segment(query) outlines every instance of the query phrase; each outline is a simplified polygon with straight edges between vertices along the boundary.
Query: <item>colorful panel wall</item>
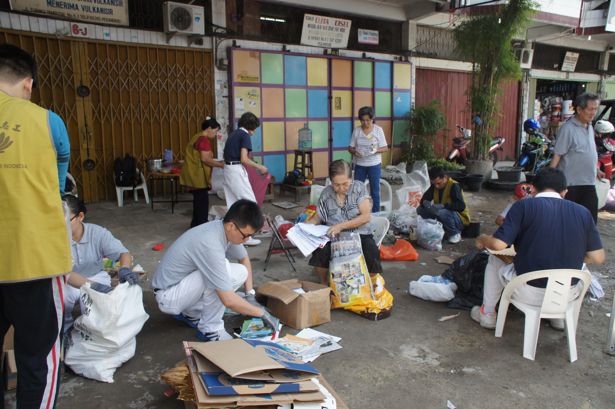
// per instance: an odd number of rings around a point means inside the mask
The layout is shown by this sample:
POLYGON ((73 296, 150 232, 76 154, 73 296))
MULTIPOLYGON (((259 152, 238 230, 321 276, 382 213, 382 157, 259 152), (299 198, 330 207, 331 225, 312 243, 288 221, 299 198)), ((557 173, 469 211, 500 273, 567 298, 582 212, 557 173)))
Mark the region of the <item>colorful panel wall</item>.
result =
MULTIPOLYGON (((312 132, 312 141, 314 165, 314 178, 326 178, 329 161, 337 159, 351 159, 347 149, 353 129, 358 123, 356 116, 359 108, 363 106, 371 106, 375 108, 377 124, 383 128, 390 146, 398 145, 403 139, 407 125, 406 117, 411 107, 410 78, 411 71, 409 63, 344 58, 322 55, 305 55, 281 52, 232 49, 231 66, 231 111, 233 124, 246 111, 254 112, 261 119, 261 127, 253 137, 253 158, 265 164, 279 183, 287 172, 293 169, 294 161, 294 152, 298 147, 298 131, 307 123, 312 132)), ((383 154, 383 164, 391 163, 391 153, 383 154)))

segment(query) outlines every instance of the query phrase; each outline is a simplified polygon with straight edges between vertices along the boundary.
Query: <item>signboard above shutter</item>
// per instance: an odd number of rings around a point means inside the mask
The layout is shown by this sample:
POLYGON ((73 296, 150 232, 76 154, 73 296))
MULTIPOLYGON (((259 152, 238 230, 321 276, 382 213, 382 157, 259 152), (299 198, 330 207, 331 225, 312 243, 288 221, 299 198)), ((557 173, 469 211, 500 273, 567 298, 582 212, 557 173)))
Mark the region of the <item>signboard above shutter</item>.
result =
POLYGON ((17 11, 54 16, 61 18, 100 24, 129 26, 128 9, 128 0, 26 0, 10 1, 12 11, 17 11))
POLYGON ((349 35, 351 24, 351 20, 342 19, 324 16, 309 14, 305 14, 303 24, 301 39, 301 44, 306 45, 328 48, 346 48, 348 44, 349 35))

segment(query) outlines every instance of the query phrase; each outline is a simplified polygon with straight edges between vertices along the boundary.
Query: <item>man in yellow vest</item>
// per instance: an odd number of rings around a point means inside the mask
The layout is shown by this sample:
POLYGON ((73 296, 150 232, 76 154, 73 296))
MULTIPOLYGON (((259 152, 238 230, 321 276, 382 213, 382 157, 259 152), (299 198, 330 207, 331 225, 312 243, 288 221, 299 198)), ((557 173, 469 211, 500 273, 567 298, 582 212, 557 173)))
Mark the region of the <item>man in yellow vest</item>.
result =
POLYGON ((61 200, 57 155, 53 135, 54 123, 59 117, 51 118, 49 111, 29 102, 36 75, 36 63, 30 54, 15 46, 4 44, 0 46, 0 190, 2 197, 0 201, 0 307, 0 336, 4 336, 10 325, 14 327, 16 361, 18 373, 17 408, 54 408, 59 381, 59 362, 63 313, 64 274, 71 269, 69 238, 61 200))
POLYGON ((458 182, 448 176, 441 167, 432 167, 429 171, 429 176, 432 184, 422 197, 422 203, 417 210, 418 215, 424 218, 436 219, 442 223, 444 230, 449 242, 453 244, 457 243, 461 241, 461 233, 464 227, 470 223, 469 211, 465 202, 462 189, 458 182))

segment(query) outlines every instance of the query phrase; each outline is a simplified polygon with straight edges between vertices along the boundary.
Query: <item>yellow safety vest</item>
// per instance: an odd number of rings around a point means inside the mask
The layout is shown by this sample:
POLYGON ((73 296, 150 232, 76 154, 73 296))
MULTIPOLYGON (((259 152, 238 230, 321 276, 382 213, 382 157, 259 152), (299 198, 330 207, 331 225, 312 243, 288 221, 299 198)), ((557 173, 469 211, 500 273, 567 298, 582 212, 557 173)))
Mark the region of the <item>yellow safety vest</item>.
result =
POLYGON ((195 142, 202 136, 202 133, 198 133, 192 137, 186 147, 185 152, 184 162, 180 176, 180 183, 181 185, 198 189, 209 188, 211 185, 211 167, 204 164, 201 160, 201 152, 196 150, 194 147, 195 142))
POLYGON ((48 111, 24 99, 12 97, 0 91, 0 266, 0 282, 19 282, 51 277, 65 274, 71 270, 71 256, 69 239, 60 196, 56 153, 49 124, 48 111))
MULTIPOLYGON (((438 190, 434 188, 434 196, 433 200, 434 204, 440 204, 444 205, 452 203, 450 195, 451 188, 453 184, 459 183, 449 177, 447 184, 443 190, 443 192, 438 190)), ((465 209, 461 212, 458 212, 459 215, 463 224, 467 226, 470 222, 469 210, 466 203, 465 209)), ((461 190, 462 199, 465 201, 463 194, 463 190, 461 190)))

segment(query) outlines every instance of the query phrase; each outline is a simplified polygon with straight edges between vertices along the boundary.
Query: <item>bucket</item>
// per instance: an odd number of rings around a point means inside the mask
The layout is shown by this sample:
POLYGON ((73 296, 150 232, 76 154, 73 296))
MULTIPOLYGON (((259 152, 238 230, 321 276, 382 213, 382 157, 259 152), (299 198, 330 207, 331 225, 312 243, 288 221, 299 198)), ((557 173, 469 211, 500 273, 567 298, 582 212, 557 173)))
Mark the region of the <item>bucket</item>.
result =
POLYGON ((483 175, 477 174, 471 174, 466 176, 465 180, 465 184, 468 191, 477 192, 479 192, 483 181, 483 175))
POLYGON ((498 176, 498 180, 502 182, 512 182, 517 183, 521 181, 521 174, 524 168, 518 167, 504 167, 498 168, 496 170, 498 176))
POLYGON ((479 236, 480 234, 480 228, 481 224, 480 221, 471 221, 463 230, 461 235, 465 238, 475 238, 479 236))
POLYGON ((453 179, 461 184, 463 184, 465 180, 466 176, 463 172, 457 171, 449 171, 445 174, 449 177, 453 179))

